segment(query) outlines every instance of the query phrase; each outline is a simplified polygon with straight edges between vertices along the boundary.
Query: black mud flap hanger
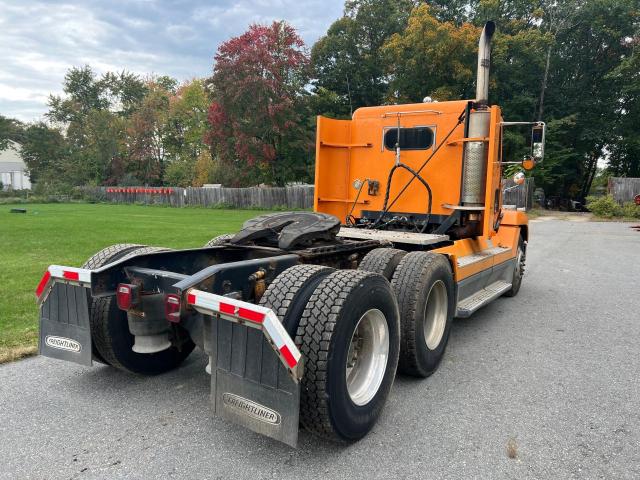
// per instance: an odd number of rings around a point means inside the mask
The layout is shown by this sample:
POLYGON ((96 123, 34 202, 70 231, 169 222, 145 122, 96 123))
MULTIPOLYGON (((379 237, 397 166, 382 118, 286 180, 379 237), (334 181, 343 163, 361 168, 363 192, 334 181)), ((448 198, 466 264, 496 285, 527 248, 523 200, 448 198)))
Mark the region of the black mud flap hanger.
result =
POLYGON ((295 447, 297 443, 299 418, 300 383, 303 373, 303 365, 301 353, 272 309, 227 297, 192 289, 186 292, 187 305, 205 315, 211 316, 211 321, 205 322, 205 349, 210 358, 211 376, 211 401, 215 414, 257 432, 295 447))
POLYGON ((91 270, 53 265, 46 270, 35 292, 39 309, 40 322, 39 337, 39 354, 49 357, 77 363, 88 366, 92 366, 92 347, 89 316, 89 298, 88 289, 91 285, 91 270))

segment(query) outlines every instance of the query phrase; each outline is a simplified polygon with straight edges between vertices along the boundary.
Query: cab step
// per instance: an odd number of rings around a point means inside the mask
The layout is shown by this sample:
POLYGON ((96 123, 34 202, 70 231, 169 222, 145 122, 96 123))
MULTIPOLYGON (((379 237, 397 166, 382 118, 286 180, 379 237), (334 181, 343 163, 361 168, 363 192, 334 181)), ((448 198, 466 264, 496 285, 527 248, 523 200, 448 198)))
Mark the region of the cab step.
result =
POLYGON ((468 317, 483 306, 489 303, 511 289, 512 284, 504 281, 497 281, 480 290, 471 296, 458 303, 456 313, 456 317, 460 318, 464 318, 468 317))

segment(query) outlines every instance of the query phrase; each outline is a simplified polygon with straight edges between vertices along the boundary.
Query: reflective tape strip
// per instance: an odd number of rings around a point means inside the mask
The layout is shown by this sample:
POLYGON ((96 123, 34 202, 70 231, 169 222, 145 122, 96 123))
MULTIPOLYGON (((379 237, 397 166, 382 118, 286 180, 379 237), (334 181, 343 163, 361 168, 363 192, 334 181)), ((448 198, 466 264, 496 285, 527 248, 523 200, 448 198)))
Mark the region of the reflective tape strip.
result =
POLYGON ((243 323, 254 328, 262 330, 275 347, 276 352, 284 366, 293 374, 295 378, 299 379, 296 368, 300 362, 301 353, 274 312, 269 308, 238 300, 194 289, 187 291, 186 297, 188 305, 194 308, 201 313, 209 315, 219 315, 223 318, 238 323, 243 323))
POLYGON ((71 267, 52 265, 48 269, 52 277, 56 279, 74 281, 83 284, 90 284, 91 280, 91 271, 89 270, 71 267))
POLYGON ((37 287, 35 292, 36 296, 36 297, 40 297, 42 295, 46 288, 50 280, 51 276, 49 270, 46 270, 37 287))
POLYGON ((64 266, 50 265, 40 281, 35 291, 38 305, 41 305, 47 298, 52 286, 56 282, 76 284, 88 288, 91 284, 91 270, 64 266))

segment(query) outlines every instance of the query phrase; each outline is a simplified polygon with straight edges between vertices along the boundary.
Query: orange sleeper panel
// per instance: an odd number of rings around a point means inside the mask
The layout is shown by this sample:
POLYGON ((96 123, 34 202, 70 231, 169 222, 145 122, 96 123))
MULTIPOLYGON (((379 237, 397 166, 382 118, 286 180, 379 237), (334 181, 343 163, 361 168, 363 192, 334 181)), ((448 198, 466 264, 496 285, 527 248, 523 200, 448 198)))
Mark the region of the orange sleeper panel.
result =
POLYGON ((346 144, 350 143, 351 120, 336 120, 318 116, 317 123, 317 132, 315 177, 314 210, 334 215, 344 222, 348 207, 348 203, 342 203, 333 201, 325 202, 321 198, 333 199, 349 199, 350 192, 349 183, 350 149, 330 146, 326 146, 323 144, 346 144))
MULTIPOLYGON (((383 142, 384 132, 389 129, 397 128, 399 118, 401 129, 425 125, 434 131, 434 144, 427 150, 402 150, 401 162, 417 170, 453 128, 453 133, 420 173, 431 186, 433 194, 432 214, 449 215, 452 211, 441 204, 458 204, 460 196, 463 142, 452 142, 464 138, 464 124, 456 125, 459 117, 466 105, 466 100, 426 104, 393 105, 358 109, 353 115, 352 120, 333 120, 319 116, 316 150, 316 211, 334 214, 344 223, 358 192, 352 185, 355 180, 365 181, 366 179, 378 181, 380 185, 377 195, 369 195, 365 184, 359 198, 363 203, 356 204, 353 214, 357 217, 362 216, 362 210, 382 210, 388 175, 395 162, 395 151, 384 148, 383 142), (323 198, 349 200, 342 204, 335 202, 322 202, 323 198), (350 148, 328 147, 329 143, 354 145, 350 148)), ((428 210, 428 193, 420 182, 414 181, 389 211, 396 212, 425 214, 428 210)), ((393 177, 390 192, 391 201, 413 176, 404 170, 397 170, 393 177)))

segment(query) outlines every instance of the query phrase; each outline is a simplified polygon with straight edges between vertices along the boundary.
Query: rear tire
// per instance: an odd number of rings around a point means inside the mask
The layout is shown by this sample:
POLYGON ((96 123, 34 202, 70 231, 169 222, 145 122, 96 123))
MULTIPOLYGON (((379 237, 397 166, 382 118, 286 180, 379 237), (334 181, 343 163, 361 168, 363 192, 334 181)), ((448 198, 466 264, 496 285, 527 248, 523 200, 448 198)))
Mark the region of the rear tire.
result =
MULTIPOLYGON (((105 248, 96 253, 87 260, 82 266, 82 268, 89 269, 96 269, 121 258, 133 251, 137 249, 144 248, 144 245, 134 244, 116 244, 105 248)), ((92 333, 92 359, 101 363, 110 365, 102 356, 98 351, 95 345, 92 333)), ((90 318, 93 317, 93 299, 88 291, 88 303, 90 307, 90 318)))
POLYGON ((407 253, 406 251, 392 248, 377 248, 367 253, 360 263, 357 269, 380 274, 390 281, 391 280, 396 269, 402 259, 407 253))
MULTIPOLYGON (((91 332, 94 352, 108 364, 119 369, 132 373, 147 375, 153 375, 163 373, 177 367, 191 352, 195 346, 191 340, 182 343, 180 349, 174 346, 166 350, 151 354, 142 354, 133 352, 134 337, 129 330, 126 312, 119 310, 116 304, 115 297, 92 298, 90 313, 91 332)), ((105 265, 116 260, 120 260, 131 254, 137 255, 169 250, 161 247, 148 247, 141 245, 127 245, 127 248, 115 249, 118 245, 108 248, 119 251, 105 261, 105 265)), ((105 249, 92 257, 98 257, 105 249)))
POLYGON ((429 252, 411 252, 405 256, 396 270, 391 283, 398 299, 402 326, 400 360, 398 370, 402 373, 423 378, 429 376, 437 369, 444 354, 448 340, 455 307, 453 275, 448 260, 442 255, 429 252))
POLYGON ((204 245, 205 248, 208 247, 224 245, 229 243, 229 240, 235 236, 235 234, 223 234, 217 236, 213 238, 204 245))
POLYGON ((336 270, 332 268, 318 265, 297 265, 287 269, 277 276, 275 280, 271 283, 260 300, 259 304, 271 308, 276 314, 291 337, 295 338, 300 318, 310 297, 316 288, 325 277, 336 270))
POLYGON ((301 388, 300 421, 305 428, 316 435, 339 441, 355 441, 367 434, 375 424, 384 406, 395 376, 399 351, 399 317, 397 303, 388 281, 380 275, 362 271, 339 270, 326 277, 312 294, 301 317, 295 341, 304 357, 305 367, 301 388))

